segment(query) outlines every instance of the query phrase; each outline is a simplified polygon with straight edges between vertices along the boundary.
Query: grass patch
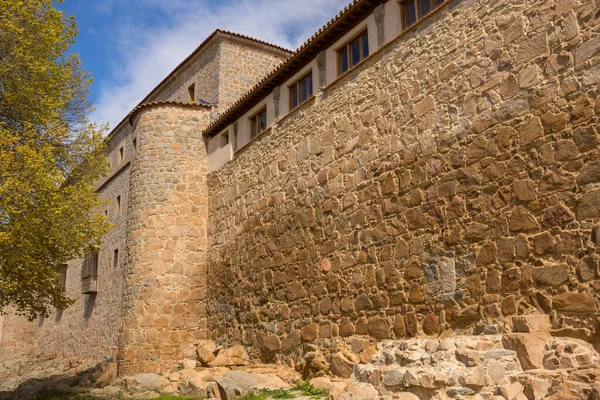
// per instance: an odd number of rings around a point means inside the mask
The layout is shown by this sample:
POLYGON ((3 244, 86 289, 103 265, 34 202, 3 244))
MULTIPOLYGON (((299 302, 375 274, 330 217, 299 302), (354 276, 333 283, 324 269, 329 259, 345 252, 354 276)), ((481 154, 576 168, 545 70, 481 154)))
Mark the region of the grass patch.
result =
POLYGON ((314 387, 313 385, 308 382, 301 382, 296 385, 296 386, 291 389, 301 391, 304 396, 321 396, 325 397, 330 395, 329 394, 328 390, 314 387))
POLYGON ((296 396, 291 392, 300 392, 304 396, 309 396, 313 399, 318 399, 329 396, 329 392, 326 390, 317 388, 307 382, 302 382, 288 390, 279 389, 275 390, 265 389, 255 393, 250 393, 236 398, 236 400, 247 400, 288 399, 294 399, 296 396))
POLYGON ((178 396, 167 394, 162 394, 161 392, 160 396, 153 400, 204 400, 204 398, 200 398, 194 397, 195 398, 183 396, 178 396))

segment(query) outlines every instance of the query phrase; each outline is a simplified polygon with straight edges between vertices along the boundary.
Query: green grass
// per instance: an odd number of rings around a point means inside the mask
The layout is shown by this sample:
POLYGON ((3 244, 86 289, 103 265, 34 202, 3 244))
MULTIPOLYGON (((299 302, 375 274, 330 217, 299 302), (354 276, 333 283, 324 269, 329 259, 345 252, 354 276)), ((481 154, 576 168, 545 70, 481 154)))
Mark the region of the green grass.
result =
POLYGON ((296 385, 296 386, 291 389, 301 391, 304 396, 321 396, 325 397, 329 395, 329 393, 326 389, 322 389, 314 387, 314 386, 307 382, 301 382, 296 385))
POLYGON ((160 396, 153 400, 204 400, 204 398, 200 398, 194 397, 195 398, 183 396, 178 396, 167 394, 161 394, 160 396))
MULTIPOLYGON (((330 394, 325 390, 316 388, 307 382, 302 382, 288 390, 280 389, 270 390, 272 389, 264 389, 256 393, 250 393, 237 398, 236 400, 265 400, 270 399, 283 400, 296 398, 293 392, 299 392, 304 396, 309 396, 314 399, 319 399, 322 397, 326 397, 330 394)), ((59 392, 45 392, 33 396, 31 400, 97 400, 98 398, 89 394, 80 394, 78 395, 59 392)), ((160 394, 160 397, 157 397, 156 400, 202 400, 202 398, 195 398, 183 396, 179 396, 168 394, 160 394)), ((120 400, 124 397, 119 397, 120 400)))
POLYGON ((296 397, 292 392, 300 392, 304 396, 309 396, 313 399, 319 399, 322 397, 327 397, 329 394, 327 390, 316 388, 308 382, 302 382, 288 390, 279 389, 275 390, 264 389, 256 393, 250 393, 236 398, 236 400, 256 400, 279 399, 293 399, 296 397))

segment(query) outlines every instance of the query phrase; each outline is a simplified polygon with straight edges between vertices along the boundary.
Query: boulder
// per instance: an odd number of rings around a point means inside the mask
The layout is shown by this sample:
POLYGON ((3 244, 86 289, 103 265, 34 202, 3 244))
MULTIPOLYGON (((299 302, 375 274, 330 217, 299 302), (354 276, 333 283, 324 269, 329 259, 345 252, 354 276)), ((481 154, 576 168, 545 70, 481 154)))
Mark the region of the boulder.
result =
POLYGON ((315 352, 310 352, 305 354, 301 364, 302 377, 305 379, 309 379, 316 376, 320 376, 326 373, 327 370, 329 370, 329 364, 321 353, 315 352))
POLYGON ((209 366, 214 367, 241 366, 245 365, 249 362, 249 357, 245 350, 241 345, 235 345, 227 349, 224 349, 220 351, 215 359, 209 363, 209 366))
POLYGON ((335 394, 343 392, 348 386, 348 382, 341 380, 333 380, 328 377, 318 377, 310 380, 309 383, 314 387, 320 389, 327 390, 331 394, 335 394))
POLYGON ((206 396, 207 390, 212 383, 217 379, 222 377, 226 373, 230 371, 228 368, 222 367, 217 367, 215 368, 210 368, 198 370, 187 370, 181 371, 179 379, 180 382, 179 387, 179 391, 183 394, 187 396, 202 397, 206 396))
POLYGON ((397 400, 419 400, 419 396, 418 398, 416 395, 409 392, 402 392, 394 394, 394 399, 397 400))
POLYGON ((215 342, 211 340, 205 340, 200 343, 196 348, 196 354, 197 358, 202 364, 202 365, 206 366, 215 359, 215 354, 217 350, 217 346, 215 342))
POLYGON ((540 332, 536 333, 517 333, 505 335, 502 338, 502 342, 505 348, 516 352, 523 370, 543 368, 544 348, 551 335, 547 332, 540 332))
POLYGON ((340 393, 337 400, 369 400, 378 399, 380 395, 376 388, 372 384, 350 382, 347 387, 345 392, 340 393))
POLYGON ((287 389, 291 387, 280 378, 276 376, 268 374, 262 374, 260 375, 242 371, 230 371, 225 374, 216 380, 217 389, 221 400, 226 400, 231 399, 264 389, 287 389))
POLYGON ((128 389, 135 392, 140 392, 160 390, 169 385, 170 385, 170 381, 166 377, 156 374, 149 373, 145 374, 142 374, 126 378, 125 380, 125 384, 128 389))
POLYGON ((527 398, 531 400, 541 400, 546 398, 549 390, 552 384, 546 379, 531 378, 527 381, 525 386, 524 393, 527 398))
POLYGON ((344 349, 338 352, 333 356, 329 369, 332 375, 344 378, 349 378, 351 377, 354 365, 360 363, 360 360, 353 354, 349 351, 344 349))

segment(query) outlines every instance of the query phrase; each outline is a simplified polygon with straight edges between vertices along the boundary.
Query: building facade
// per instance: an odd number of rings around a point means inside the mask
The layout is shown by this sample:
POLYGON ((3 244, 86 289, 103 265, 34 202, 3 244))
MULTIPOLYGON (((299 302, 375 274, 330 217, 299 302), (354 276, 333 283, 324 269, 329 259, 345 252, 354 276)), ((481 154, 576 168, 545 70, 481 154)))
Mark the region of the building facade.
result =
POLYGON ((194 357, 194 345, 207 337, 224 344, 243 343, 255 360, 296 364, 304 352, 318 348, 327 355, 332 342, 359 336, 379 340, 502 331, 509 317, 534 312, 550 315, 553 334, 597 341, 599 336, 600 244, 600 2, 587 0, 356 0, 293 53, 257 40, 221 31, 215 32, 169 76, 110 134, 108 152, 112 173, 98 185, 100 196, 108 202, 107 214, 114 224, 98 255, 97 292, 82 295, 82 260, 72 260, 67 276, 67 292, 78 302, 47 320, 31 324, 6 314, 1 331, 0 358, 45 354, 118 361, 120 374, 166 371, 181 360, 194 357))

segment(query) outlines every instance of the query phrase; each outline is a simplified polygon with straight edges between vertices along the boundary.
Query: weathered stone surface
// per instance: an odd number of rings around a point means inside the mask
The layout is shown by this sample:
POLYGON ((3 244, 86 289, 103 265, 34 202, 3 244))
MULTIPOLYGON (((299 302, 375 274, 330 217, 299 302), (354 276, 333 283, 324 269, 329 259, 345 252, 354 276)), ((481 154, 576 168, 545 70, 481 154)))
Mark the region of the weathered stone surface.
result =
POLYGON ((173 377, 170 374, 169 379, 172 380, 179 380, 180 383, 178 388, 180 392, 187 396, 206 396, 207 390, 215 381, 215 380, 220 378, 228 372, 230 372, 228 368, 220 367, 222 368, 215 368, 203 369, 198 371, 192 370, 176 373, 180 375, 173 377))
POLYGON ((423 331, 426 335, 437 335, 440 331, 440 326, 439 319, 437 315, 433 313, 429 313, 424 319, 422 323, 422 327, 423 331))
POLYGON ((541 56, 545 56, 549 54, 549 50, 547 34, 544 32, 535 35, 531 37, 524 42, 520 45, 518 47, 516 62, 519 63, 527 62, 537 57, 541 56))
POLYGON ((577 219, 580 220, 593 219, 600 218, 600 190, 591 190, 583 195, 579 202, 577 206, 577 219))
POLYGON ((219 395, 222 400, 232 399, 249 393, 256 392, 262 389, 286 389, 290 386, 277 376, 263 374, 259 375, 243 371, 229 371, 221 377, 215 380, 218 388, 219 395))
POLYGON ((368 328, 370 336, 377 340, 381 340, 386 339, 390 337, 390 328, 389 324, 387 320, 379 316, 375 316, 368 319, 368 328))
POLYGON ((518 180, 513 183, 513 194, 519 201, 526 202, 535 200, 537 197, 537 195, 535 187, 535 183, 529 179, 524 180, 518 180))
POLYGON ((587 162, 584 166, 580 171, 577 177, 577 184, 582 186, 588 184, 600 182, 600 160, 592 160, 587 162))
POLYGON ((220 351, 215 359, 208 364, 212 367, 217 367, 236 366, 245 365, 249 362, 249 357, 245 350, 241 345, 235 345, 231 347, 220 351))
POLYGON ((542 368, 543 364, 544 350, 546 343, 550 337, 549 332, 539 332, 534 334, 527 334, 519 333, 504 335, 502 338, 502 342, 505 348, 515 351, 517 353, 521 366, 525 370, 542 368))
POLYGON ((540 227, 535 217, 530 213, 522 206, 518 206, 514 208, 509 217, 509 229, 514 232, 527 231, 534 230, 540 227))
POLYGON ((301 329, 301 337, 302 341, 307 342, 311 342, 315 340, 318 336, 318 332, 319 328, 318 325, 313 323, 306 326, 301 329))
POLYGON ((554 286, 558 286, 568 281, 569 279, 569 270, 567 265, 548 265, 546 266, 533 268, 532 275, 534 282, 541 286, 548 285, 554 286))
POLYGON ((142 374, 133 376, 126 379, 126 385, 128 389, 134 391, 138 392, 160 390, 169 385, 170 384, 169 380, 165 377, 157 374, 149 374, 142 374))
POLYGON ((513 328, 513 332, 533 333, 540 332, 549 332, 551 327, 550 323, 550 319, 548 315, 542 314, 536 314, 532 315, 528 315, 518 316, 512 318, 513 328))
POLYGON ((350 378, 355 364, 357 364, 361 361, 351 353, 347 351, 338 351, 333 357, 330 364, 329 370, 332 375, 344 378, 350 378))
POLYGON ((561 312, 574 313, 597 313, 598 308, 596 299, 589 293, 577 293, 571 292, 555 296, 552 303, 553 309, 561 312))
POLYGON ((197 358, 203 365, 207 365, 215 359, 215 353, 217 349, 216 343, 211 340, 207 340, 201 342, 196 348, 196 352, 197 358))

